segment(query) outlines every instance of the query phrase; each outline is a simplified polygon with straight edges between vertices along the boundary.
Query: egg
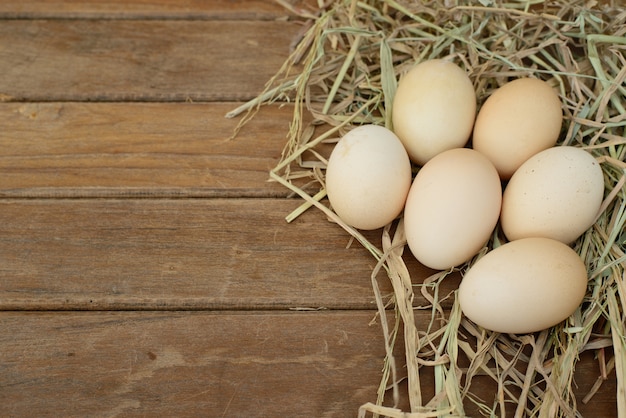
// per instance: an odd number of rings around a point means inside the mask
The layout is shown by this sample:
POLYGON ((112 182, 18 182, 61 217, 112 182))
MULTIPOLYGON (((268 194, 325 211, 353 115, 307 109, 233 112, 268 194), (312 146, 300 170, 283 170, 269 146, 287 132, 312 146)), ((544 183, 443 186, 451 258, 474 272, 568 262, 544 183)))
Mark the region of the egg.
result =
POLYGON ((535 236, 552 238, 568 244, 575 240, 593 225, 603 200, 604 186, 603 172, 599 164, 591 154, 580 148, 569 146, 558 146, 543 151, 528 159, 512 176, 504 192, 501 217, 502 230, 509 240, 535 236))
POLYGON ((498 220, 501 206, 502 193, 501 184, 497 171, 487 158, 476 151, 466 148, 457 148, 440 153, 426 163, 416 175, 408 195, 404 215, 405 234, 409 248, 416 259, 424 265, 433 269, 444 270, 462 264, 479 252, 489 239, 498 220))
POLYGON ((434 156, 448 149, 463 147, 469 140, 476 115, 476 95, 471 81, 465 71, 452 62, 440 59, 433 59, 419 63, 400 79, 392 104, 392 117, 393 129, 405 146, 412 161, 419 165, 423 165, 434 156))
POLYGON ((521 164, 533 155, 556 144, 561 130, 563 118, 560 99, 556 92, 547 82, 533 78, 520 78, 503 85, 490 95, 479 110, 473 130, 472 147, 487 156, 494 165, 503 179, 509 179, 521 164))
POLYGON ((458 290, 458 301, 464 315, 475 323, 488 330, 504 333, 532 333, 554 326, 569 317, 583 301, 587 284, 587 273, 585 265, 577 253, 565 244, 548 238, 532 237, 509 242, 491 251, 481 258, 465 273, 458 290))
POLYGON ((412 178, 411 164, 407 153, 397 136, 387 128, 375 125, 364 125, 353 129, 340 139, 333 150, 328 161, 325 178, 327 195, 331 205, 338 216, 349 225, 357 229, 370 230, 382 227, 392 221, 402 212, 412 178))

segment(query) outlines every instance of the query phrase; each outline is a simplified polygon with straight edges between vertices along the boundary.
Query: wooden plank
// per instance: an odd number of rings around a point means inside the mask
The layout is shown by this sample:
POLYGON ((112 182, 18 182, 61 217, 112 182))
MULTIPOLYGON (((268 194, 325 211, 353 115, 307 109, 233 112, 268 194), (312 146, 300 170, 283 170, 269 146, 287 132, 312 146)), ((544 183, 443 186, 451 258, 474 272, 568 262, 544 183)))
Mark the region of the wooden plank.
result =
POLYGON ((74 417, 97 416, 210 416, 255 417, 268 416, 337 417, 354 416, 362 403, 375 398, 384 353, 377 337, 379 328, 367 325, 373 317, 371 312, 285 313, 129 313, 125 312, 61 313, 0 313, 0 357, 2 361, 2 373, 0 377, 0 416, 55 416, 74 417))
POLYGON ((113 20, 4 20, 0 26, 0 98, 5 101, 222 101, 245 101, 258 95, 267 81, 281 66, 289 53, 290 45, 299 29, 299 24, 285 21, 113 20))
MULTIPOLYGON (((78 417, 91 416, 212 416, 267 417, 271 416, 336 417, 355 416, 359 405, 375 399, 385 354, 379 325, 369 325, 373 317, 372 311, 328 312, 220 312, 57 312, 0 312, 0 357, 3 371, 0 377, 0 416, 50 416, 78 417)), ((582 415, 598 418, 616 417, 615 381, 614 371, 588 404, 579 404, 582 415)), ((589 387, 579 387, 579 383, 594 382, 600 373, 590 353, 584 353, 576 371, 574 390, 579 403, 589 387)), ((497 396, 497 388, 484 378, 474 377, 471 392, 490 404, 497 396)), ((435 391, 431 367, 424 367, 421 372, 424 401, 430 399, 435 391)), ((429 312, 416 312, 418 326, 423 330, 429 318, 429 312)), ((481 416, 475 405, 468 401, 465 408, 469 416, 481 416)), ((400 340, 396 357, 402 374, 402 344, 400 340)), ((406 392, 402 391, 402 408, 407 411, 406 392)))
MULTIPOLYGON (((309 211, 290 225, 283 218, 300 202, 284 199, 112 200, 89 199, 15 200, 0 200, 0 309, 169 309, 291 309, 295 308, 368 309, 375 308, 370 276, 376 260, 361 246, 355 242, 348 249, 349 235, 338 226, 326 221, 320 211, 309 211)), ((418 284, 429 272, 413 261, 410 266, 414 278, 418 284)), ((388 280, 381 276, 380 282, 383 292, 390 292, 388 280)), ((380 231, 374 231, 368 235, 373 242, 378 242, 380 231)))
POLYGON ((133 196, 168 197, 191 196, 195 197, 240 196, 278 197, 287 195, 288 190, 274 182, 268 182, 269 172, 277 163, 286 141, 286 134, 291 117, 291 107, 266 106, 233 140, 229 140, 240 119, 226 119, 224 115, 238 105, 231 103, 56 103, 0 103, 0 184, 0 197, 129 197, 133 196))
MULTIPOLYGON (((271 20, 283 17, 287 14, 287 10, 274 1, 268 0, 231 0, 227 1, 213 0, 150 0, 73 0, 69 1, 61 0, 5 0, 0 3, 0 18, 23 19, 56 18, 89 19, 97 18, 118 19, 122 18, 184 19, 263 20, 271 20)), ((305 1, 290 1, 297 7, 306 7, 305 1)), ((315 4, 309 1, 310 5, 315 4)))

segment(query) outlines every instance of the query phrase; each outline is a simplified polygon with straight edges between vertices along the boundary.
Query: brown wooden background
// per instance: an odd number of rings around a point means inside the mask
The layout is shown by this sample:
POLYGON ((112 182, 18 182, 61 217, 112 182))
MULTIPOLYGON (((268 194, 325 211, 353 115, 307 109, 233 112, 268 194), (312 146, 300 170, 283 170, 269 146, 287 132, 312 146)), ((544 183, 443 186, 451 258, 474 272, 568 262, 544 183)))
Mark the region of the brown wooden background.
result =
MULTIPOLYGON (((269 77, 280 67, 302 25, 271 0, 193 1, 94 0, 86 1, 7 0, 0 3, 0 416, 70 416, 353 417, 362 403, 375 400, 384 354, 380 327, 370 324, 375 312, 369 275, 374 261, 359 245, 348 246, 348 235, 312 210, 289 225, 282 218, 298 205, 281 186, 267 182, 268 173, 280 156, 291 115, 290 107, 268 106, 233 141, 227 141, 238 121, 224 118, 225 113, 258 94, 269 77)), ((592 417, 615 416, 615 383, 613 373, 590 403, 580 407, 592 417)), ((577 373, 576 392, 582 398, 600 374, 592 355, 585 354, 577 373)), ((428 273, 409 260, 416 281, 428 273)), ((427 324, 429 312, 417 313, 419 323, 427 324)), ((493 396, 488 385, 481 389, 488 400, 493 396)))

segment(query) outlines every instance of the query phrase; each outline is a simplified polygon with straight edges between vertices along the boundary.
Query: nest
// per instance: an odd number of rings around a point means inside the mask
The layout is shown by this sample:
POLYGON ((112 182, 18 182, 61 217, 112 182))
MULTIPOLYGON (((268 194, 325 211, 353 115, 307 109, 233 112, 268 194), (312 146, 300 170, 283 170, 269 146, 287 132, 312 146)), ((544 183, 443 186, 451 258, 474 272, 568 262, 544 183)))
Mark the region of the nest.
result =
MULTIPOLYGON (((260 96, 227 115, 232 117, 244 112, 240 127, 265 103, 292 102, 293 116, 281 160, 269 175, 302 199, 302 204, 285 218, 290 221, 309 208, 317 208, 367 249, 378 263, 371 277, 387 353, 377 398, 361 407, 358 415, 405 417, 464 416, 468 404, 488 416, 578 417, 577 402, 588 402, 613 368, 617 377, 617 407, 620 417, 626 417, 626 275, 623 268, 626 264, 626 131, 626 9, 591 1, 491 0, 471 1, 343 0, 320 5, 314 11, 280 2, 303 20, 303 28, 289 58, 260 96), (340 220, 325 200, 324 171, 328 146, 358 124, 377 124, 391 127, 391 106, 399 77, 417 63, 431 58, 446 58, 464 68, 472 81, 480 104, 496 89, 512 79, 531 75, 548 82, 559 92, 565 118, 558 144, 584 148, 601 163, 605 182, 605 199, 595 225, 572 245, 588 268, 588 290, 584 301, 569 319, 547 330, 530 335, 506 335, 483 330, 462 316, 454 292, 452 307, 444 309, 438 285, 450 274, 463 274, 476 259, 450 271, 438 272, 421 283, 413 282, 404 262, 405 241, 400 219, 382 229, 380 248, 340 220), (576 399, 572 390, 574 370, 581 352, 595 350, 602 374, 584 399, 576 399), (429 302, 432 321, 426 326, 414 322, 414 292, 420 292, 429 302), (401 388, 393 352, 399 335, 403 335, 407 384, 401 388), (472 381, 478 376, 491 378, 495 388, 492 398, 482 399, 472 392, 472 381), (434 397, 425 400, 419 376, 429 367, 434 375, 434 397), (394 291, 390 299, 380 294, 379 280, 391 280, 394 291), (409 411, 398 409, 400 398, 408 399, 409 411)), ((483 253, 499 243, 497 230, 483 253)))

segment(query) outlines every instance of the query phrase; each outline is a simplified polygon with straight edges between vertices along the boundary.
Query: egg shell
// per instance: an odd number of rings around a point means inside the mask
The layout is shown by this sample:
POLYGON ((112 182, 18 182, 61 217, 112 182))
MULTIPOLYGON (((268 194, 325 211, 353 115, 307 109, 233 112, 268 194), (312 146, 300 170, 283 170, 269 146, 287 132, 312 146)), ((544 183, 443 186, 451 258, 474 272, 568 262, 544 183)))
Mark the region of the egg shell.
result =
POLYGON ((433 269, 444 270, 466 262, 482 248, 490 237, 499 217, 502 195, 501 183, 496 170, 486 157, 474 150, 465 148, 458 148, 443 152, 426 163, 416 175, 408 195, 404 215, 405 232, 409 248, 415 257, 424 265, 433 269))
POLYGON ((492 162, 503 179, 509 179, 521 164, 533 155, 556 144, 561 130, 563 120, 561 102, 555 90, 545 81, 533 78, 520 78, 505 84, 493 92, 487 99, 479 110, 473 130, 472 147, 487 156, 492 162))
POLYGON ((558 146, 543 151, 530 158, 513 175, 504 191, 501 218, 502 230, 509 240, 535 236, 552 238, 568 244, 575 240, 593 225, 603 200, 604 186, 603 174, 600 165, 591 154, 580 148, 569 146, 558 146))
POLYGON ((412 161, 422 166, 434 156, 448 149, 462 147, 469 141, 476 115, 477 98, 472 83, 465 71, 452 62, 440 59, 434 59, 420 62, 400 79, 392 105, 392 115, 393 129, 405 146, 412 161))
POLYGON ((585 265, 577 253, 568 246, 558 241, 547 238, 527 238, 507 243, 491 251, 481 258, 467 271, 462 279, 458 292, 459 304, 464 315, 477 324, 491 331, 515 334, 537 332, 555 325, 569 317, 583 301, 587 284, 587 273, 585 265))
POLYGON ((352 130, 339 140, 332 152, 328 162, 326 173, 326 188, 329 201, 339 217, 349 225, 358 229, 369 230, 380 228, 392 221, 402 212, 412 178, 411 164, 405 149, 395 134, 382 126, 372 125, 363 125, 352 130))

